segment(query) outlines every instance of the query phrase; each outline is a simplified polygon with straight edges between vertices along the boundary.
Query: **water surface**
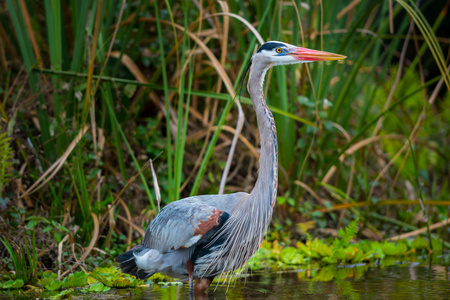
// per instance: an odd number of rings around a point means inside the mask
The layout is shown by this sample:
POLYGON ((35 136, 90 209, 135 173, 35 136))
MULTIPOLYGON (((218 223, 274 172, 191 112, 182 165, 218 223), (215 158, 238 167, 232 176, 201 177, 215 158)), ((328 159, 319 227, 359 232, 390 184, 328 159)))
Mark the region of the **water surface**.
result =
MULTIPOLYGON (((306 299, 310 300, 341 299, 405 299, 409 300, 420 299, 450 299, 450 267, 438 265, 426 265, 415 263, 407 263, 390 266, 383 266, 365 265, 341 267, 329 266, 319 269, 299 270, 286 272, 271 272, 248 274, 239 278, 235 282, 222 284, 214 282, 208 290, 204 297, 199 297, 195 299, 249 299, 253 300, 262 299, 306 299)), ((70 299, 189 299, 189 288, 187 284, 179 286, 169 286, 165 287, 160 285, 130 289, 112 289, 108 292, 98 293, 82 293, 78 288, 70 295, 70 299)), ((49 297, 48 291, 41 295, 33 294, 20 290, 0 291, 0 299, 31 299, 49 297)))
MULTIPOLYGON (((423 266, 415 264, 408 264, 382 268, 365 266, 349 268, 335 268, 335 272, 328 272, 328 276, 323 270, 304 270, 293 272, 288 272, 256 274, 240 279, 235 283, 228 285, 212 285, 203 299, 306 299, 310 300, 317 299, 406 299, 410 300, 417 299, 450 299, 450 267, 438 266, 423 266), (309 278, 315 272, 314 280, 309 278), (317 281, 328 279, 323 276, 330 277, 328 281, 317 281)), ((187 284, 180 286, 162 287, 156 286, 144 290, 140 293, 135 294, 130 298, 139 299, 189 299, 189 289, 187 284)))

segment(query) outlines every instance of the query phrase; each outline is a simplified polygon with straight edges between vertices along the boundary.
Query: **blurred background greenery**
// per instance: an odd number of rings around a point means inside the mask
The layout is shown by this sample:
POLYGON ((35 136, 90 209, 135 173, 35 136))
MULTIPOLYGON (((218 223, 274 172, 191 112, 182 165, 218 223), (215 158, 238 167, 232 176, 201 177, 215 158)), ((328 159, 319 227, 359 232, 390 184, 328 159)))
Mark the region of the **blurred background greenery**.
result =
MULTIPOLYGON (((0 229, 2 237, 18 245, 35 242, 38 252, 30 255, 39 260, 42 269, 55 269, 59 243, 69 266, 76 252, 84 259, 97 250, 99 258, 89 257, 94 265, 109 259, 141 237, 143 229, 158 211, 150 169, 145 167, 149 159, 154 159, 163 205, 190 195, 217 193, 231 145, 238 114, 232 97, 252 54, 260 44, 250 28, 255 28, 265 41, 275 40, 346 55, 346 61, 273 68, 266 77, 266 98, 275 115, 278 133, 280 167, 278 199, 268 240, 290 245, 306 239, 306 234, 336 237, 338 230, 359 217, 358 237, 379 240, 447 219, 450 215, 450 147, 450 78, 448 69, 450 34, 449 1, 312 0, 304 1, 148 1, 5 0, 0 3, 0 229)), ((257 175, 259 140, 255 116, 244 86, 241 101, 246 120, 232 162, 224 192, 251 191, 257 175)), ((449 238, 441 228, 437 237, 443 241, 449 238)), ((3 247, 0 256, 7 256, 3 247)))

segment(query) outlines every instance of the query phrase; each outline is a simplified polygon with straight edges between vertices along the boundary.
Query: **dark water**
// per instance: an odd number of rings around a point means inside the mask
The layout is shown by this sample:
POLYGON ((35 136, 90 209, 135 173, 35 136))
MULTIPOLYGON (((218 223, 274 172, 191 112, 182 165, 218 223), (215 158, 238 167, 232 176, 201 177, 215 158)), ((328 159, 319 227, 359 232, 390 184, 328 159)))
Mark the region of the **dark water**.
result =
MULTIPOLYGON (((259 274, 254 274, 231 284, 211 286, 205 297, 195 299, 311 299, 409 299, 450 299, 450 267, 438 266, 421 266, 412 264, 401 266, 394 266, 382 268, 368 267, 341 268, 328 273, 329 281, 316 281, 323 271, 308 271, 259 274), (316 272, 314 279, 308 278, 316 272)), ((187 284, 180 286, 164 287, 156 286, 144 290, 135 294, 130 298, 139 299, 189 299, 189 289, 187 284)))
MULTIPOLYGON (((196 299, 249 299, 253 300, 262 299, 317 299, 321 300, 330 299, 403 299, 411 300, 416 299, 450 299, 450 267, 435 265, 421 265, 417 263, 410 263, 391 266, 367 266, 339 267, 331 266, 320 269, 273 273, 261 273, 244 276, 231 283, 220 284, 213 283, 204 297, 196 297, 196 299)), ((96 294, 84 294, 78 291, 71 294, 69 299, 189 299, 189 288, 187 284, 179 286, 171 286, 165 287, 158 285, 133 289, 112 289, 107 292, 96 294)), ((17 290, 10 292, 0 291, 0 299, 31 299, 48 297, 48 295, 28 295, 17 290)))

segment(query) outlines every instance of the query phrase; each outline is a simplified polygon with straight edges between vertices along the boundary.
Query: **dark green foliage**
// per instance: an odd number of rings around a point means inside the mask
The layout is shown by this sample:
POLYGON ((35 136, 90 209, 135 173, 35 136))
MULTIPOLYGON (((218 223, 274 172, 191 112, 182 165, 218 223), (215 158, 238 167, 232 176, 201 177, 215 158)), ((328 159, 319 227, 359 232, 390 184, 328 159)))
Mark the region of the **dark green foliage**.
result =
POLYGON ((30 247, 27 240, 25 236, 23 238, 23 244, 24 245, 20 246, 9 240, 3 237, 0 237, 0 240, 6 249, 10 256, 13 262, 15 271, 15 279, 20 279, 26 284, 33 284, 36 280, 35 276, 36 276, 38 266, 37 263, 37 254, 35 232, 33 228, 32 233, 32 239, 30 247))
POLYGON ((12 160, 14 153, 10 145, 10 138, 8 137, 6 132, 0 134, 0 190, 0 199, 4 199, 2 198, 4 187, 8 182, 12 175, 10 168, 13 164, 12 160))
POLYGON ((24 281, 21 279, 18 279, 14 280, 9 280, 5 282, 1 283, 0 282, 0 287, 3 289, 18 289, 23 287, 24 285, 24 281))

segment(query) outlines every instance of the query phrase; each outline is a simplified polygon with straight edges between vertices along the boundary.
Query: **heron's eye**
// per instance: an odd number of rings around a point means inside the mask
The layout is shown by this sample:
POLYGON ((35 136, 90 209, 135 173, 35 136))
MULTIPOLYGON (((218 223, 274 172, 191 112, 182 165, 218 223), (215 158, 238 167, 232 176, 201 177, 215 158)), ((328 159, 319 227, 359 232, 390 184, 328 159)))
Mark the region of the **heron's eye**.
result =
POLYGON ((282 51, 282 49, 280 48, 276 48, 276 52, 278 53, 281 53, 282 51))

